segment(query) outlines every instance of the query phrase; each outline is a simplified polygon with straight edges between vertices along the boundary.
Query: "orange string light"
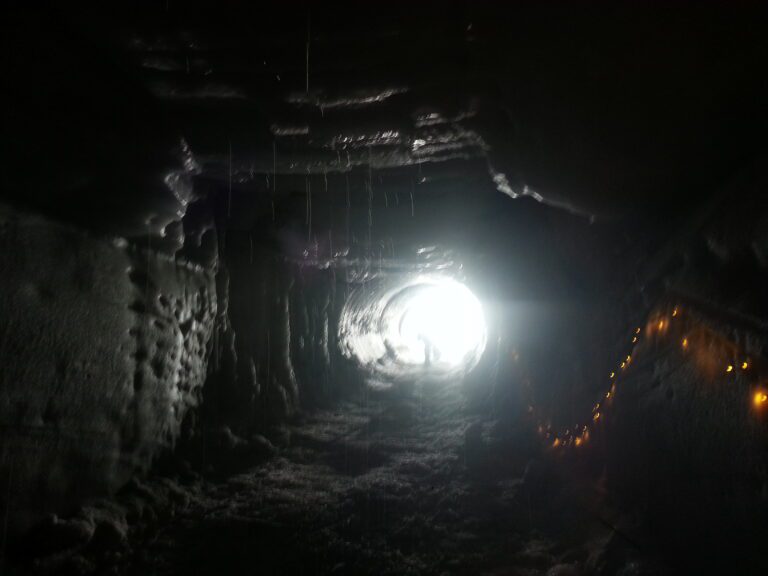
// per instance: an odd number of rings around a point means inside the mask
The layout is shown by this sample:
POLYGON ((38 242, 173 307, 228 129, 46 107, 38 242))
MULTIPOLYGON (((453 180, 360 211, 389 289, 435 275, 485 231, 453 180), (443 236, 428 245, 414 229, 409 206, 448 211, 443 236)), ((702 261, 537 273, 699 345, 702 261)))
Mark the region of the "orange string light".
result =
MULTIPOLYGON (((577 425, 572 436, 569 428, 559 436, 551 432, 551 426, 546 426, 546 434, 542 434, 545 428, 540 424, 538 428, 539 433, 549 438, 554 438, 551 445, 554 449, 560 446, 567 448, 571 446, 579 447, 586 443, 589 438, 592 425, 584 425, 579 436, 577 425)), ((753 393, 752 402, 756 409, 768 409, 768 391, 761 388, 753 393)), ((616 383, 615 379, 617 375, 615 371, 611 371, 608 378, 613 381, 609 390, 604 394, 604 400, 609 400, 615 396, 616 383)), ((729 373, 734 372, 737 365, 743 370, 747 370, 750 366, 749 361, 745 359, 741 363, 727 364, 724 372, 729 373)), ((668 325, 666 318, 662 318, 654 325, 654 321, 649 321, 646 329, 651 331, 655 326, 661 333, 668 325)), ((600 420, 602 404, 598 402, 592 409, 592 419, 595 424, 600 420)), ((627 355, 625 360, 621 362, 620 369, 625 369, 632 360, 632 355, 627 355)), ((638 335, 641 331, 641 327, 637 327, 631 340, 632 345, 638 341, 638 335)), ((687 351, 690 347, 689 338, 685 337, 681 341, 682 348, 687 351)), ((676 305, 670 314, 673 318, 678 316, 680 310, 676 305)), ((531 406, 528 413, 534 413, 531 406)))

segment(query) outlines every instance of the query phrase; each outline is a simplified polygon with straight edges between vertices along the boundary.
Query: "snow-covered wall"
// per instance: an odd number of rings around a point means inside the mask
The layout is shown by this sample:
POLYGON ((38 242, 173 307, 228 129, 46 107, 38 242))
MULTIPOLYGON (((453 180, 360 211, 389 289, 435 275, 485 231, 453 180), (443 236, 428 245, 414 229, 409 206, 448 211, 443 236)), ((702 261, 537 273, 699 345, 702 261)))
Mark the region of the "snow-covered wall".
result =
POLYGON ((768 211, 764 165, 735 184, 699 222, 692 220, 688 237, 671 243, 661 256, 667 256, 667 264, 651 267, 662 271, 655 282, 663 293, 653 306, 631 352, 633 361, 624 375, 619 368, 614 398, 601 406, 603 454, 601 469, 604 484, 621 510, 643 520, 639 538, 654 539, 670 551, 687 549, 708 569, 742 574, 754 572, 754 550, 760 550, 768 521, 768 405, 761 399, 768 380, 768 311, 764 288, 768 279, 766 220, 768 211), (715 558, 727 558, 727 568, 710 564, 715 558))
POLYGON ((172 446, 180 433, 185 416, 199 401, 207 370, 207 359, 217 306, 215 276, 211 270, 158 253, 120 240, 100 237, 38 217, 3 209, 0 213, 0 441, 0 464, 3 505, 12 525, 21 527, 50 511, 63 512, 86 497, 113 492, 137 472, 144 471, 164 448, 172 446))
POLYGON ((302 265, 287 258, 276 248, 253 242, 249 234, 229 232, 226 239, 219 279, 220 307, 216 350, 212 358, 212 372, 205 391, 205 415, 210 423, 229 426, 235 433, 244 434, 283 422, 301 409, 331 397, 334 384, 331 375, 337 356, 335 334, 336 321, 343 298, 337 299, 335 273, 331 270, 302 265))

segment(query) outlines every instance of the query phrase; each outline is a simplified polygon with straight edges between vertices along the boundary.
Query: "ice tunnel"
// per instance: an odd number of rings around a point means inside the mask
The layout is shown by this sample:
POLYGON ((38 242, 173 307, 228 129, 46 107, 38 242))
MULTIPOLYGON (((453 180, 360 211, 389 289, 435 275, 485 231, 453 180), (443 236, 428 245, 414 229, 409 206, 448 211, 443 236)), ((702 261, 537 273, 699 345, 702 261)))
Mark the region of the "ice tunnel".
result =
POLYGON ((760 2, 370 1, 73 0, 66 2, 3 2, 0 8, 0 549, 0 576, 230 574, 366 576, 657 576, 712 573, 763 576, 768 536, 768 118, 768 10, 760 2))

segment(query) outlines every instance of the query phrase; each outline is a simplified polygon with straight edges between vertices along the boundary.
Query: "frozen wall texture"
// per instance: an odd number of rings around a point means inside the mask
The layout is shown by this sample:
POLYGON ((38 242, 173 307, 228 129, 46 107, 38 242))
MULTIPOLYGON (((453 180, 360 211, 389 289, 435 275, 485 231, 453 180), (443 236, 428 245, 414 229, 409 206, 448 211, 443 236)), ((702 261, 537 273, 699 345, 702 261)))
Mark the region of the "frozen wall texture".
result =
POLYGON ((768 373, 765 357, 768 344, 768 315, 764 288, 768 279, 766 260, 766 201, 764 165, 728 189, 701 217, 693 214, 688 227, 661 253, 660 262, 648 268, 662 270, 654 282, 665 291, 661 298, 654 297, 651 315, 642 325, 639 344, 632 351, 632 367, 616 386, 615 404, 605 411, 605 479, 620 508, 645 520, 644 537, 657 539, 671 550, 689 549, 700 562, 707 562, 712 554, 728 559, 730 571, 746 574, 752 567, 741 564, 752 559, 767 528, 768 511, 768 410, 753 401, 756 391, 765 389, 768 373))
POLYGON ((220 320, 217 326, 217 345, 212 360, 211 378, 206 386, 204 412, 209 422, 230 427, 234 433, 246 435, 284 421, 300 409, 330 398, 332 394, 332 373, 335 356, 335 330, 337 314, 342 302, 337 297, 334 271, 300 266, 275 250, 253 241, 249 233, 229 232, 223 249, 225 266, 219 274, 220 320))
POLYGON ((216 313, 215 275, 211 270, 165 256, 145 247, 132 246, 123 240, 98 237, 40 218, 3 209, 0 213, 0 425, 0 457, 4 506, 13 526, 24 526, 44 513, 72 507, 85 497, 113 492, 137 472, 145 471, 162 450, 174 445, 188 411, 198 404, 207 369, 207 356, 216 313))

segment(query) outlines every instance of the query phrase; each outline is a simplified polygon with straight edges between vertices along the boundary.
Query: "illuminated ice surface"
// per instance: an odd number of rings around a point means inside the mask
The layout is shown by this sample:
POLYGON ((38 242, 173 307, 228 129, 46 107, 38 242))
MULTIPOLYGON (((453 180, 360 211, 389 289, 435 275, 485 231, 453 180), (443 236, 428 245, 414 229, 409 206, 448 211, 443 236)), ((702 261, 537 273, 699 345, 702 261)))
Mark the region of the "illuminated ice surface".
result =
POLYGON ((339 327, 339 339, 343 353, 371 373, 375 379, 394 381, 423 376, 449 378, 465 374, 475 367, 484 351, 487 335, 486 325, 481 303, 467 286, 449 277, 433 275, 419 275, 397 282, 389 280, 363 285, 352 294, 341 316, 339 327))

